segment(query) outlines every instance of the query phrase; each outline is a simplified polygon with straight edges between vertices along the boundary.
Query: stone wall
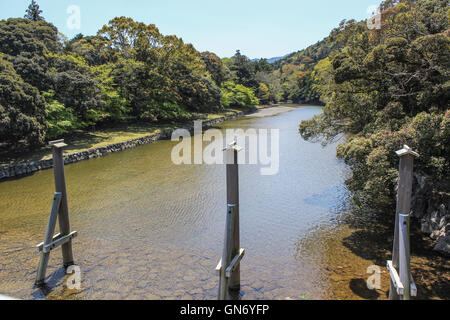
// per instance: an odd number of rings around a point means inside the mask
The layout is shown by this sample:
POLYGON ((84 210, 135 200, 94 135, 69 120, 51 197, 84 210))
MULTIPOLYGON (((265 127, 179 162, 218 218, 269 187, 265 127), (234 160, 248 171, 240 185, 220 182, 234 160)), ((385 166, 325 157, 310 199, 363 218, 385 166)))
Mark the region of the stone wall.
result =
MULTIPOLYGON (((69 164, 90 159, 102 157, 111 153, 117 152, 136 147, 145 144, 152 143, 158 140, 170 139, 174 130, 165 130, 163 132, 136 139, 99 148, 87 150, 82 152, 64 155, 65 164, 69 164)), ((47 159, 45 160, 24 162, 12 165, 0 167, 0 180, 30 174, 42 170, 53 168, 53 159, 47 159)), ((248 113, 249 112, 241 112, 211 120, 203 121, 203 127, 206 128, 213 126, 222 122, 240 117, 248 113)), ((193 132, 193 125, 182 127, 193 132)))
POLYGON ((419 220, 422 232, 430 236, 436 243, 434 250, 446 255, 450 256, 450 193, 436 191, 433 185, 431 177, 415 174, 415 181, 416 181, 413 194, 412 211, 412 216, 419 220))

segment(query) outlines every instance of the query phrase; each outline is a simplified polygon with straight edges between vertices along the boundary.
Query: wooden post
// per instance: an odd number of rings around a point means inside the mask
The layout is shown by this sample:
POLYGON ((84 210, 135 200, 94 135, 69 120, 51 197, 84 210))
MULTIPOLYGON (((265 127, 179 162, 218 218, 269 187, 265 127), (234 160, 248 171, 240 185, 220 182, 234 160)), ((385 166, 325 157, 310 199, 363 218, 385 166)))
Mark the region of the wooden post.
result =
MULTIPOLYGON (((411 208, 412 182, 413 178, 413 167, 414 157, 420 156, 405 144, 403 149, 396 152, 400 158, 399 171, 399 175, 396 212, 395 221, 394 242, 392 256, 392 267, 398 271, 399 265, 399 254, 400 240, 399 233, 400 225, 399 218, 400 214, 404 214, 409 215, 411 208)), ((391 276, 389 296, 389 300, 399 300, 400 298, 395 285, 391 276)))
MULTIPOLYGON (((56 193, 53 200, 52 207, 47 227, 46 232, 45 239, 43 243, 43 246, 49 245, 53 239, 53 233, 55 228, 58 212, 60 208, 61 199, 62 197, 61 193, 56 193)), ((44 283, 46 271, 48 264, 50 253, 43 250, 40 253, 40 260, 37 273, 35 284, 39 286, 43 285, 44 283)))
MULTIPOLYGON (((226 168, 227 184, 227 200, 228 208, 234 207, 234 215, 232 233, 232 242, 230 243, 231 249, 231 258, 239 254, 240 246, 240 230, 239 207, 239 181, 238 158, 238 153, 241 149, 234 142, 234 147, 229 148, 227 151, 228 155, 227 156, 228 160, 233 160, 227 162, 226 168)), ((240 291, 240 266, 238 265, 229 280, 229 289, 235 291, 240 291)))
POLYGON ((404 288, 404 292, 402 296, 401 295, 402 300, 410 300, 411 296, 410 273, 411 275, 410 264, 410 218, 409 214, 400 214, 399 217, 399 268, 400 280, 404 288))
MULTIPOLYGON (((53 151, 52 149, 53 155, 54 172, 55 184, 55 191, 62 194, 61 204, 59 212, 58 217, 60 232, 61 236, 68 236, 70 233, 70 226, 69 217, 68 202, 66 188, 65 174, 64 167, 63 148, 67 146, 62 140, 52 143, 53 151)), ((63 263, 65 268, 74 264, 72 249, 72 241, 70 240, 63 244, 62 247, 63 263)))
POLYGON ((239 203, 239 186, 238 163, 238 152, 243 149, 238 147, 235 142, 225 149, 226 153, 227 163, 226 167, 227 171, 226 175, 227 179, 227 212, 225 234, 223 256, 216 269, 219 273, 220 278, 219 283, 219 300, 225 300, 229 298, 229 290, 236 292, 240 290, 240 262, 246 251, 240 248, 239 203))
POLYGON ((226 275, 226 269, 230 264, 233 257, 232 253, 233 247, 233 238, 235 225, 236 215, 236 206, 228 204, 227 209, 226 224, 224 242, 224 246, 222 258, 221 262, 223 267, 221 268, 220 273, 219 298, 221 300, 226 300, 227 298, 230 281, 226 275))
POLYGON ((45 276, 49 258, 50 252, 58 246, 62 246, 63 264, 65 268, 74 264, 72 250, 72 239, 78 235, 76 231, 70 232, 68 205, 65 181, 64 166, 64 162, 62 150, 66 145, 63 140, 60 140, 49 143, 53 148, 53 158, 54 168, 55 186, 56 192, 54 197, 51 211, 46 231, 44 242, 36 246, 36 250, 41 254, 35 283, 38 287, 44 284, 45 276), (58 219, 59 224, 60 234, 53 236, 56 223, 58 219))

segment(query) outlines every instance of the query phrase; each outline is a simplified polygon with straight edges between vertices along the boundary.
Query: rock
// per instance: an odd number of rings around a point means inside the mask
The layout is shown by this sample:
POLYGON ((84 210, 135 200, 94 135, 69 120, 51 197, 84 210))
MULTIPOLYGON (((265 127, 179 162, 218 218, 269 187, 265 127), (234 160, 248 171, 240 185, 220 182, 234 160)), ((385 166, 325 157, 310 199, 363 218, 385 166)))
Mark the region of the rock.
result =
POLYGON ((440 234, 440 230, 435 230, 431 233, 430 237, 434 240, 437 240, 439 238, 440 234))
POLYGON ((439 252, 448 256, 450 256, 450 236, 448 235, 446 236, 440 237, 440 238, 437 243, 433 250, 439 252))
POLYGON ((446 216, 443 216, 440 220, 438 227, 439 228, 441 229, 445 227, 446 223, 446 216))
POLYGON ((440 216, 444 216, 447 212, 446 208, 444 203, 442 203, 439 207, 439 212, 440 216))
POLYGON ((425 234, 431 234, 432 230, 431 232, 431 227, 427 221, 426 219, 422 219, 421 224, 421 232, 425 234))
POLYGON ((432 228, 435 229, 438 227, 438 220, 440 220, 439 212, 437 211, 433 211, 430 217, 430 220, 432 228))
POLYGON ((414 174, 415 180, 412 201, 412 216, 416 218, 420 219, 421 231, 426 234, 429 234, 432 239, 436 241, 436 246, 442 253, 442 248, 445 248, 445 240, 441 240, 450 234, 450 214, 449 210, 450 204, 450 193, 443 192, 438 190, 443 188, 435 188, 432 178, 427 176, 418 174, 414 174))

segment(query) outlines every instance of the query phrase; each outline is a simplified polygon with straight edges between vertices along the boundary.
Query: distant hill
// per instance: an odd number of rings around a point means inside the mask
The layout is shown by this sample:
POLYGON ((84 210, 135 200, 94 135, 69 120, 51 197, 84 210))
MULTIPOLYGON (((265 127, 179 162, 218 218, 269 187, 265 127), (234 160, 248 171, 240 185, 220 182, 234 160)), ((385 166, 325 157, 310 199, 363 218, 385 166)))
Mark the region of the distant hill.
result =
MULTIPOLYGON (((284 58, 292 54, 288 54, 288 55, 277 57, 275 57, 268 59, 267 60, 268 63, 272 64, 283 59, 284 58)), ((256 62, 262 59, 262 58, 251 59, 252 62, 256 62)))
POLYGON ((283 56, 281 57, 277 57, 271 58, 267 60, 269 64, 270 63, 274 63, 284 58, 285 57, 287 56, 283 56))

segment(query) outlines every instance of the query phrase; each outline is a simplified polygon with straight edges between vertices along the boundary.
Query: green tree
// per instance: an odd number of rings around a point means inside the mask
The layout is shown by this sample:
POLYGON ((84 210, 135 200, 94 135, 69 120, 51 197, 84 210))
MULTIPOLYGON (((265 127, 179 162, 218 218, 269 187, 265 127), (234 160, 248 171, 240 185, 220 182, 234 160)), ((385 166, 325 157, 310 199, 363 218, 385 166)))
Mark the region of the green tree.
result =
POLYGON ((25 18, 34 21, 44 20, 45 19, 41 16, 42 10, 40 10, 39 5, 35 2, 37 1, 33 0, 32 1, 28 8, 24 17, 25 18))
POLYGON ((204 63, 205 63, 206 69, 210 74, 216 85, 220 87, 224 81, 229 80, 231 76, 229 69, 225 66, 223 62, 218 56, 213 53, 207 51, 200 54, 204 63))
POLYGON ((329 142, 345 133, 347 141, 339 145, 338 154, 352 169, 352 175, 347 181, 347 185, 353 196, 353 202, 359 207, 376 211, 392 210, 395 203, 395 187, 398 175, 398 160, 395 153, 405 142, 421 154, 415 165, 415 173, 434 177, 436 190, 448 192, 449 160, 449 113, 448 109, 450 74, 450 45, 447 1, 436 0, 422 1, 402 1, 382 3, 384 22, 382 30, 368 30, 364 22, 344 22, 329 36, 335 44, 328 61, 324 60, 315 68, 312 74, 316 87, 327 102, 322 114, 311 120, 302 122, 299 130, 305 138, 323 138, 329 142))
POLYGON ((270 93, 269 89, 266 84, 262 83, 260 83, 256 94, 258 98, 262 104, 266 104, 269 103, 270 97, 270 93))
POLYGON ((137 22, 130 18, 122 17, 116 17, 98 31, 98 36, 107 40, 110 48, 120 53, 125 58, 135 58, 141 61, 151 62, 155 57, 156 49, 162 46, 162 36, 154 24, 147 25, 143 23, 137 22))
POLYGON ((229 67, 232 72, 233 72, 234 76, 234 81, 239 84, 252 88, 257 89, 260 84, 255 80, 254 76, 256 72, 255 71, 255 67, 254 65, 247 56, 241 54, 240 50, 237 50, 235 55, 232 57, 230 66, 229 67))
POLYGON ((12 64, 3 59, 0 53, 0 141, 8 143, 13 149, 24 144, 31 147, 39 145, 44 142, 46 129, 46 123, 45 100, 39 93, 37 89, 23 81, 15 71, 12 64))
POLYGON ((110 49, 108 40, 97 36, 83 37, 81 34, 76 37, 69 42, 68 42, 65 48, 65 52, 80 56, 91 66, 97 66, 117 62, 117 56, 116 52, 110 49))
POLYGON ((163 36, 155 26, 138 23, 131 19, 122 17, 113 19, 99 31, 98 36, 106 40, 112 52, 117 52, 120 56, 112 73, 116 84, 123 97, 130 101, 133 115, 137 118, 145 120, 157 121, 163 118, 165 122, 176 106, 181 116, 184 110, 191 112, 212 112, 221 110, 221 93, 219 87, 210 79, 213 75, 217 82, 223 81, 225 69, 221 70, 221 61, 217 61, 212 54, 203 56, 190 44, 186 44, 180 39, 175 36, 163 36), (207 69, 207 65, 211 69, 211 74, 207 69))
POLYGON ((270 64, 267 60, 268 59, 262 58, 264 59, 260 59, 254 62, 255 67, 255 72, 268 72, 266 73, 273 71, 274 69, 273 65, 270 64))
POLYGON ((54 90, 54 98, 68 108, 72 109, 80 120, 90 125, 93 125, 104 118, 102 114, 104 103, 101 96, 101 89, 98 81, 94 76, 89 66, 83 58, 65 54, 47 54, 52 71, 48 74, 52 84, 52 90, 54 90))
POLYGON ((46 138, 49 140, 57 139, 66 134, 83 127, 83 123, 79 121, 74 112, 71 108, 67 108, 61 103, 54 99, 54 94, 53 90, 48 92, 44 92, 43 95, 46 101, 47 121, 47 127, 46 138))
POLYGON ((249 108, 253 107, 259 103, 259 101, 255 94, 253 90, 244 86, 240 84, 236 84, 232 81, 228 81, 223 84, 222 90, 223 94, 222 99, 222 104, 226 107, 232 107, 249 108))
MULTIPOLYGON (((185 121, 191 119, 194 113, 218 112, 223 110, 221 85, 234 76, 222 60, 211 52, 201 53, 178 37, 162 35, 154 25, 141 23, 125 17, 116 17, 103 26, 96 36, 85 37, 81 33, 69 41, 51 24, 41 19, 10 19, 0 21, 0 52, 3 56, 2 64, 14 67, 8 75, 8 80, 26 87, 24 98, 37 94, 34 102, 39 108, 27 108, 31 113, 21 112, 21 107, 8 106, 3 120, 4 128, 15 125, 10 116, 11 110, 24 114, 35 120, 37 124, 24 125, 21 132, 17 126, 10 132, 17 132, 8 141, 29 139, 28 145, 40 145, 45 137, 51 139, 69 134, 75 130, 123 120, 160 122, 185 121), (31 130, 28 134, 25 127, 31 130)), ((234 83, 226 91, 232 105, 245 107, 254 105, 258 102, 253 89, 234 83)), ((37 4, 33 2, 29 12, 39 12, 37 4)), ((250 81, 255 81, 253 71, 249 75, 250 81)), ((254 70, 253 64, 248 61, 249 70, 254 70)), ((244 58, 241 62, 245 64, 248 59, 244 58)))
POLYGON ((48 60, 46 57, 46 53, 55 53, 61 51, 61 46, 58 40, 58 31, 55 26, 42 20, 34 21, 17 18, 19 19, 0 20, 0 52, 4 54, 4 58, 12 63, 17 73, 21 76, 23 80, 42 91, 45 91, 50 89, 47 73, 49 68, 48 60))

